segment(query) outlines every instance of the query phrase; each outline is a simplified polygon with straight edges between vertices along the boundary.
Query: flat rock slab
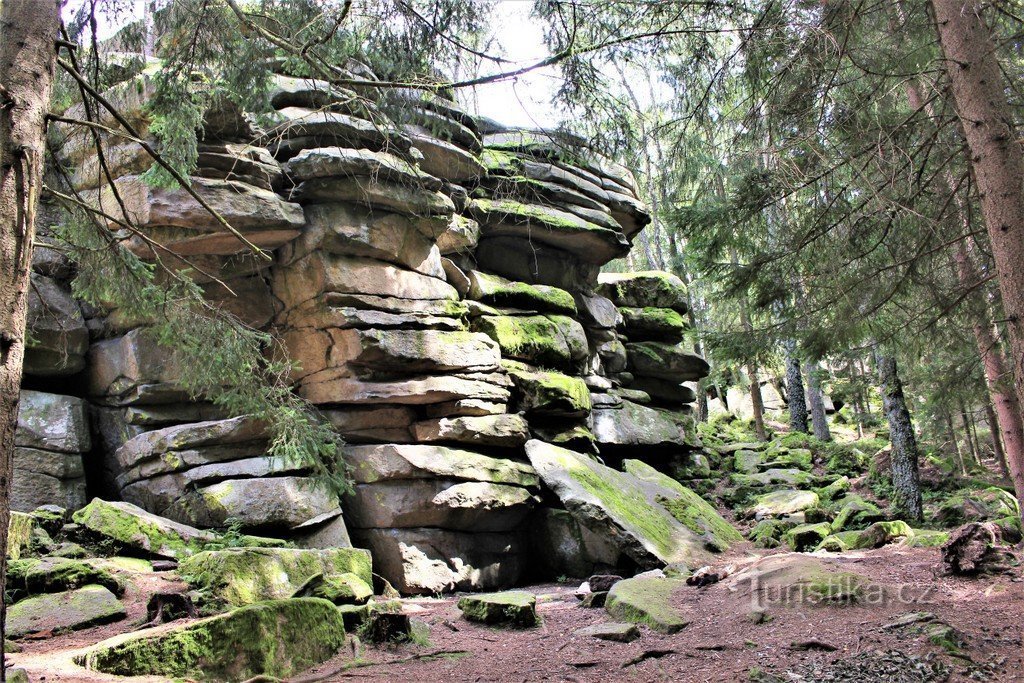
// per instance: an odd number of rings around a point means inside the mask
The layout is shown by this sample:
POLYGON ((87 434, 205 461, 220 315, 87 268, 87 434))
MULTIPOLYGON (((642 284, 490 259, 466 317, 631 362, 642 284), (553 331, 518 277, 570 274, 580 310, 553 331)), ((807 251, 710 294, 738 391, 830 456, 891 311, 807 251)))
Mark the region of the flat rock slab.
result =
POLYGON ((459 599, 458 606, 466 619, 492 625, 505 625, 519 627, 529 627, 537 625, 539 621, 536 612, 536 597, 532 594, 522 591, 506 591, 504 592, 467 596, 459 599))
POLYGON ((673 594, 677 591, 686 589, 685 580, 659 577, 633 577, 616 583, 609 592, 605 606, 606 611, 614 618, 645 625, 657 632, 669 634, 677 632, 686 627, 690 621, 683 613, 671 605, 673 594))
POLYGON ((217 539, 217 535, 154 515, 134 505, 122 502, 111 502, 95 499, 73 515, 73 521, 94 533, 118 544, 162 558, 177 559, 199 552, 204 546, 217 539))
POLYGON ((575 631, 575 635, 593 637, 598 639, 626 643, 631 642, 640 637, 640 633, 635 624, 629 623, 610 622, 590 626, 575 631))
POLYGON ((7 635, 12 638, 19 638, 30 634, 51 631, 77 630, 126 618, 126 609, 114 594, 103 586, 89 585, 82 588, 65 592, 46 594, 22 600, 9 608, 7 618, 7 635))
POLYGON ((174 624, 120 636, 104 641, 76 659, 76 663, 88 669, 116 675, 133 676, 147 675, 222 681, 241 681, 258 676, 282 678, 295 674, 332 657, 346 641, 343 615, 331 602, 317 598, 296 598, 264 602, 184 625, 174 624))

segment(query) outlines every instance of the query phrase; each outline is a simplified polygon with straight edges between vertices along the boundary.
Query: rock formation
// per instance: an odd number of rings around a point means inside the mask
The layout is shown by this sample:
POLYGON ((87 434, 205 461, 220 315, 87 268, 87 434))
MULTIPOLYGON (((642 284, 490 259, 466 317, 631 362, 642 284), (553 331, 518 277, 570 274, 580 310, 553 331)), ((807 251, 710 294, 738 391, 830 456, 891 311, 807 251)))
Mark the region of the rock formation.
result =
MULTIPOLYGON (((189 259, 209 302, 276 336, 293 367, 294 391, 317 407, 344 438, 355 492, 340 502, 315 486, 308 464, 270 457, 261 425, 189 397, 178 383, 186 369, 144 327, 116 310, 83 309, 68 293, 69 266, 47 250, 37 252, 32 349, 26 361, 26 387, 53 387, 52 376, 73 377, 68 391, 88 400, 25 391, 16 463, 16 509, 52 502, 73 510, 86 504, 85 489, 193 527, 223 528, 229 525, 315 547, 355 545, 371 549, 376 570, 404 593, 505 587, 542 572, 581 572, 631 561, 642 565, 700 559, 729 540, 727 533, 681 503, 680 494, 637 467, 625 473, 606 467, 637 457, 663 470, 701 466, 688 405, 696 396, 687 383, 707 375, 709 365, 685 343, 686 289, 670 273, 598 273, 604 265, 628 253, 632 239, 649 221, 630 171, 591 152, 582 141, 563 134, 509 128, 473 117, 442 95, 352 93, 317 81, 278 75, 271 93, 272 114, 258 119, 235 111, 210 112, 190 186, 250 241, 274 254, 268 264, 256 260, 183 189, 152 188, 140 177, 150 163, 136 148, 105 137, 114 184, 105 181, 85 133, 65 127, 57 130, 77 190, 115 221, 129 217, 148 236, 122 234, 135 254, 183 268, 173 255, 189 259), (587 499, 588 478, 608 477, 657 516, 668 535, 659 539, 619 539, 593 508, 624 503, 587 499), (583 490, 565 483, 574 472, 583 477, 583 490), (560 473, 557 462, 577 463, 560 473)), ((144 105, 153 88, 149 75, 139 75, 106 93, 144 136, 150 125, 144 105)))

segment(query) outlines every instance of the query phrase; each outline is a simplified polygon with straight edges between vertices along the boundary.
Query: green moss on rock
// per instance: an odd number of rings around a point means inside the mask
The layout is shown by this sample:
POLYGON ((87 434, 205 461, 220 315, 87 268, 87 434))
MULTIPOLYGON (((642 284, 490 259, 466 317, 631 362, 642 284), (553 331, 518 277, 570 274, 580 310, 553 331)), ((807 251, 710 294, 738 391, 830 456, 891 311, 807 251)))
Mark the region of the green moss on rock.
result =
POLYGON ((532 315, 528 316, 482 316, 473 320, 473 331, 482 332, 498 343, 503 356, 517 359, 545 367, 575 371, 586 358, 588 349, 585 333, 581 325, 570 317, 559 315, 532 315))
POLYGON ((89 669, 122 676, 148 675, 218 681, 241 681, 257 676, 283 677, 293 675, 330 658, 346 641, 344 617, 332 603, 318 598, 297 598, 259 603, 186 625, 174 625, 118 637, 101 643, 76 659, 77 663, 89 669))
POLYGON ((120 502, 108 502, 97 498, 73 514, 74 522, 117 545, 144 551, 156 556, 177 559, 200 552, 207 544, 216 541, 217 535, 159 517, 131 504, 120 502))
POLYGON ((529 414, 542 414, 550 416, 575 417, 583 417, 590 413, 592 406, 590 393, 584 381, 579 378, 552 371, 533 370, 520 362, 503 360, 502 365, 509 374, 515 386, 518 399, 518 409, 529 414))
POLYGON ((678 312, 670 308, 647 307, 643 308, 623 307, 618 309, 623 318, 623 324, 628 337, 635 340, 672 341, 678 342, 684 337, 688 324, 685 318, 678 312))
POLYGON ((639 271, 622 273, 602 273, 599 277, 599 293, 608 298, 621 307, 654 308, 670 308, 682 313, 687 313, 687 288, 678 276, 664 271, 639 271))
POLYGON ((124 590, 123 584, 106 570, 82 561, 71 559, 57 559, 45 558, 12 561, 8 568, 8 590, 21 591, 30 594, 59 592, 82 587, 89 584, 101 585, 120 597, 124 590))
POLYGON ((784 537, 785 541, 790 548, 797 552, 808 550, 815 548, 827 537, 832 533, 829 522, 820 522, 813 524, 805 524, 794 527, 787 532, 784 537))
POLYGON ((637 577, 616 582, 612 587, 606 599, 605 608, 609 615, 618 620, 642 624, 660 633, 670 634, 682 630, 690 621, 680 610, 673 606, 673 594, 686 588, 685 580, 656 577, 637 577))
POLYGON ((905 521, 897 520, 893 521, 884 521, 876 522, 860 533, 854 546, 855 549, 868 549, 877 548, 904 538, 913 537, 915 532, 905 521))
POLYGON ((23 551, 29 547, 31 543, 32 533, 35 527, 35 522, 31 515, 19 512, 13 511, 10 514, 10 519, 8 533, 8 538, 7 557, 12 560, 16 560, 20 558, 23 551))
POLYGON ((125 608, 113 593, 103 586, 87 585, 78 589, 57 593, 49 593, 22 600, 9 607, 7 618, 7 636, 17 638, 33 633, 48 631, 60 632, 85 628, 122 619, 126 616, 125 608))
POLYGON ((471 284, 468 298, 498 307, 515 308, 575 316, 577 312, 575 301, 569 292, 552 286, 530 284, 507 280, 498 276, 474 270, 470 275, 471 284))
POLYGON ((492 625, 505 625, 522 628, 535 626, 540 622, 536 612, 536 596, 523 591, 506 591, 497 593, 474 595, 461 598, 458 602, 458 607, 463 613, 464 617, 470 620, 492 625))
POLYGON ((181 562, 179 569, 182 578, 194 588, 200 589, 212 598, 233 606, 240 606, 270 599, 289 598, 308 580, 320 573, 326 579, 345 574, 352 574, 366 585, 372 585, 371 561, 369 551, 353 548, 301 549, 234 548, 200 553, 181 562))

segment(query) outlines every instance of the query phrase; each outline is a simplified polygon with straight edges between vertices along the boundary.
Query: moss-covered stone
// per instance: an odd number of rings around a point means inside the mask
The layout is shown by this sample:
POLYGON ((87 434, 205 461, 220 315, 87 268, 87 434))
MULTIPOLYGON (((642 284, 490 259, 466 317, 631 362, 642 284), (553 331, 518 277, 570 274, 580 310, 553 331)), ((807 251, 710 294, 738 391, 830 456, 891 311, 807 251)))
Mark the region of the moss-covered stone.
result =
POLYGON ((45 558, 43 559, 28 559, 13 561, 9 564, 7 590, 28 594, 60 592, 82 587, 91 584, 101 585, 119 597, 124 591, 124 584, 106 570, 78 560, 45 558))
POLYGON ((7 635, 12 638, 19 638, 32 633, 48 631, 56 632, 86 628, 95 625, 120 620, 126 616, 125 608, 113 593, 103 586, 87 585, 74 590, 57 593, 49 593, 22 600, 9 607, 7 618, 7 635))
POLYGON ((855 494, 847 496, 834 504, 832 509, 839 508, 832 522, 832 531, 837 532, 845 530, 854 530, 863 529, 878 521, 884 520, 884 512, 876 505, 855 494))
POLYGON ((785 554, 765 557, 731 577, 731 585, 739 590, 746 600, 753 598, 759 606, 769 604, 784 606, 806 605, 841 606, 856 604, 864 595, 869 583, 868 579, 858 574, 844 570, 841 565, 816 556, 800 554, 785 554))
POLYGON ((631 340, 642 341, 658 341, 677 342, 683 339, 688 325, 686 319, 678 312, 670 308, 663 308, 649 307, 643 308, 623 307, 618 309, 622 316, 626 334, 631 340))
POLYGON ((816 489, 815 491, 823 503, 828 503, 834 500, 840 496, 849 492, 851 487, 851 482, 849 478, 845 476, 841 476, 831 483, 826 486, 816 489))
POLYGON ((502 365, 510 375, 516 390, 517 409, 531 415, 540 415, 558 417, 584 417, 590 413, 592 405, 589 389, 581 378, 573 377, 552 371, 534 370, 523 364, 515 361, 503 360, 502 365))
POLYGON ((747 515, 760 519, 766 517, 778 517, 793 514, 819 505, 819 496, 812 491, 788 489, 771 492, 757 497, 753 506, 747 511, 747 515))
POLYGON ((7 557, 12 560, 16 560, 20 558, 23 551, 29 547, 31 543, 32 533, 35 527, 34 519, 30 515, 15 511, 11 511, 8 533, 7 557))
POLYGON ((470 620, 493 625, 505 625, 517 627, 529 627, 537 625, 539 621, 536 611, 536 597, 532 594, 522 591, 507 591, 497 593, 473 595, 461 598, 458 602, 458 607, 463 613, 464 617, 470 620))
POLYGON ((707 376, 710 371, 710 366, 705 359, 697 355, 685 344, 672 344, 655 341, 629 342, 626 347, 630 370, 638 375, 647 376, 681 382, 697 380, 707 376))
POLYGON ((613 585, 606 599, 605 608, 609 615, 616 619, 645 625, 657 632, 669 634, 682 630, 690 621, 683 612, 673 606, 673 594, 686 588, 685 580, 656 577, 638 577, 619 581, 613 585))
POLYGON ((310 578, 322 573, 325 579, 347 573, 353 574, 365 584, 372 585, 371 561, 369 551, 353 548, 299 549, 233 548, 224 550, 203 552, 182 561, 179 567, 180 576, 191 586, 203 591, 212 598, 233 606, 240 606, 264 600, 290 597, 310 578))
POLYGON ((333 603, 317 598, 297 598, 258 603, 221 615, 183 625, 170 625, 114 638, 100 643, 86 653, 76 658, 77 663, 89 669, 115 675, 130 676, 148 675, 216 681, 241 681, 257 676, 280 678, 298 673, 333 656, 346 640, 344 619, 333 603))
POLYGON ((685 526, 703 537, 708 545, 718 551, 728 550, 731 543, 743 541, 742 534, 720 515, 716 509, 692 490, 640 460, 627 459, 623 463, 624 470, 641 480, 650 482, 666 489, 670 495, 659 496, 659 500, 674 517, 685 526))
POLYGON ((587 357, 588 349, 585 333, 581 325, 572 318, 561 315, 531 315, 527 316, 482 316, 473 320, 472 329, 485 334, 498 343, 503 357, 514 358, 541 366, 571 371, 578 369, 587 357))
POLYGON ((337 605, 363 604, 373 596, 373 590, 371 585, 355 574, 350 572, 344 572, 339 574, 327 575, 319 574, 309 579, 296 592, 294 597, 316 597, 326 599, 337 605))
POLYGON ((758 547, 770 549, 779 547, 786 532, 796 526, 794 522, 770 518, 759 521, 747 534, 748 538, 758 547))
POLYGON ((942 503, 934 517, 935 523, 945 527, 954 527, 971 521, 991 521, 1003 518, 1017 518, 1016 528, 1020 533, 1020 509, 1018 501, 1012 494, 998 487, 990 487, 985 489, 963 491, 950 497, 942 503))
POLYGON ((860 533, 854 546, 855 549, 868 549, 877 548, 904 538, 913 537, 915 532, 906 522, 897 520, 893 521, 884 521, 876 522, 860 533))
POLYGON ((904 539, 903 543, 905 547, 915 548, 930 548, 939 547, 949 540, 950 535, 948 532, 937 530, 914 529, 914 534, 904 539))
POLYGON ((156 556, 174 559, 185 557, 201 551, 208 544, 218 540, 215 534, 159 517, 129 503, 104 501, 97 498, 73 515, 74 522, 97 535, 117 545, 149 553, 156 556))
POLYGON ((853 549, 856 544, 857 540, 862 532, 855 530, 850 531, 842 531, 831 534, 824 539, 815 549, 815 551, 840 552, 844 552, 853 549))
POLYGON ((832 533, 829 522, 819 522, 819 523, 799 525, 786 532, 784 539, 791 549, 798 552, 809 550, 815 548, 827 537, 832 533))
POLYGON ((805 471, 796 469, 781 469, 773 468, 752 474, 744 474, 736 473, 730 475, 730 482, 734 485, 740 487, 763 487, 781 485, 793 487, 804 486, 811 486, 814 480, 813 474, 805 471))
POLYGON ((468 298, 498 307, 520 309, 576 316, 577 312, 575 301, 570 293, 562 289, 545 285, 535 285, 507 280, 498 276, 480 271, 471 271, 470 276, 470 287, 468 298))
POLYGON ((686 286, 678 276, 664 271, 639 271, 623 273, 602 273, 599 277, 599 293, 608 298, 621 307, 646 308, 670 308, 684 314, 688 311, 686 286))

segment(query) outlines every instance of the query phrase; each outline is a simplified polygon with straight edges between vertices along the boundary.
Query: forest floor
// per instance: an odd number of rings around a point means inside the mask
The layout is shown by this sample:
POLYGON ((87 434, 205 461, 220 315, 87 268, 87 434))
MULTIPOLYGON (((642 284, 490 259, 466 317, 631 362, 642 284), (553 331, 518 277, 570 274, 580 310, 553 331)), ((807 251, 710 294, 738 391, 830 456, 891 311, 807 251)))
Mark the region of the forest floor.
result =
MULTIPOLYGON (((291 680, 298 683, 360 679, 412 682, 453 681, 842 681, 899 683, 903 681, 1020 681, 1024 665, 1021 618, 1024 613, 1024 587, 1019 574, 977 578, 938 576, 939 549, 887 546, 877 550, 829 555, 846 569, 887 587, 890 599, 881 604, 818 605, 814 604, 754 605, 751 597, 728 580, 702 588, 688 587, 673 597, 691 623, 674 635, 663 635, 641 627, 641 637, 630 643, 609 642, 575 633, 582 627, 612 620, 603 609, 583 609, 575 595, 576 585, 548 584, 525 588, 537 595, 541 626, 519 630, 489 627, 465 621, 457 607, 458 595, 404 600, 404 611, 429 627, 429 635, 412 643, 384 646, 360 645, 291 680), (930 623, 951 625, 956 646, 931 643, 921 621, 893 627, 905 614, 931 612, 930 623), (769 618, 756 623, 750 615, 762 610, 769 618)), ((79 650, 104 638, 131 630, 145 618, 145 596, 153 591, 173 589, 173 572, 143 576, 125 597, 130 616, 122 622, 40 640, 21 641, 23 652, 8 655, 9 663, 26 668, 32 682, 154 681, 163 679, 113 677, 84 671, 70 661, 79 650)), ((782 553, 743 547, 722 560, 740 568, 762 556, 782 553)))

